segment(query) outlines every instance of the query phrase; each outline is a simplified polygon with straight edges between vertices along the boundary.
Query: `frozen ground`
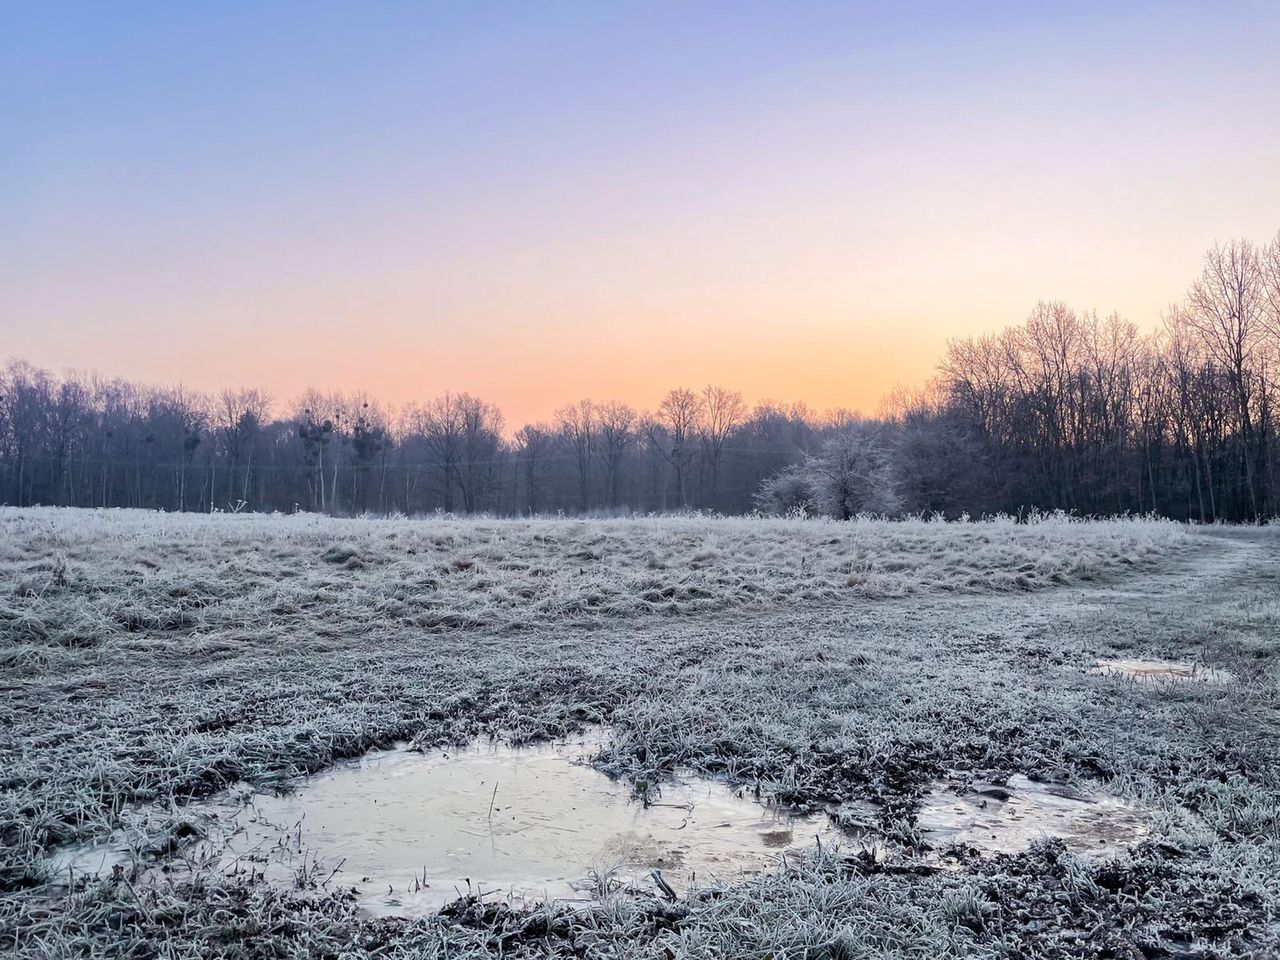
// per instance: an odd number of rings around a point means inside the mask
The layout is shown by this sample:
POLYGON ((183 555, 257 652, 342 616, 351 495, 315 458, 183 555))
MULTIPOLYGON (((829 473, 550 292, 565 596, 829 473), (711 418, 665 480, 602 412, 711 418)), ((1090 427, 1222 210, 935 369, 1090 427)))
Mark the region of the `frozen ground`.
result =
POLYGON ((1269 956, 1279 950, 1280 687, 1277 682, 1280 536, 1268 529, 1191 531, 1148 521, 965 524, 732 520, 520 521, 343 521, 302 518, 0 509, 0 945, 23 954, 453 956, 511 953, 611 956, 1269 956), (674 766, 696 767, 797 805, 874 811, 875 827, 894 848, 888 863, 828 850, 745 885, 686 893, 675 903, 629 894, 592 909, 519 911, 464 901, 427 920, 366 920, 341 896, 319 902, 222 880, 140 891, 123 882, 90 883, 69 896, 40 883, 41 850, 86 835, 105 835, 133 805, 205 796, 238 779, 264 786, 407 737, 432 745, 490 734, 527 742, 599 721, 613 732, 598 762, 607 772, 655 784, 674 766), (934 870, 916 817, 929 790, 1018 776, 1105 787, 1156 811, 1149 841, 1114 860, 1081 860, 1053 843, 1013 857, 960 858, 957 870, 934 870), (1154 683, 1089 672, 1098 660, 1184 661, 1231 674, 1228 683, 1154 683))
POLYGON ((311 516, 159 514, 140 511, 0 510, 0 563, 15 582, 0 600, 0 623, 38 646, 99 645, 123 632, 185 633, 247 628, 254 643, 265 640, 262 631, 335 630, 397 629, 524 628, 552 624, 602 624, 643 613, 684 613, 741 606, 804 605, 935 592, 1013 591, 1104 578, 1176 548, 1183 537, 1175 525, 1131 520, 1087 525, 1051 517, 1023 526, 1009 521, 955 525, 867 520, 848 523, 766 519, 468 520, 340 520, 311 516))

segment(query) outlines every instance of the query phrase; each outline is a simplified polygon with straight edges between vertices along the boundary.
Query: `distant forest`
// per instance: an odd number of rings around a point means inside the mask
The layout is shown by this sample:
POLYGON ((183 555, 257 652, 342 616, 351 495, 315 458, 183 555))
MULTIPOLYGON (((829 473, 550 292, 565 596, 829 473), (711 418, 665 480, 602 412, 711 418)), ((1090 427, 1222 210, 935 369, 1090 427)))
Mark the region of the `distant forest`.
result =
POLYGON ((234 511, 316 511, 340 515, 401 513, 588 514, 700 509, 728 513, 805 510, 846 517, 859 512, 969 514, 1061 509, 1087 515, 1145 512, 1198 521, 1262 519, 1280 511, 1276 407, 1280 388, 1280 244, 1279 236, 1266 245, 1239 240, 1213 247, 1184 299, 1167 310, 1161 331, 1147 334, 1115 315, 1103 318, 1054 301, 1037 304, 1025 323, 993 335, 950 342, 930 384, 892 396, 874 418, 763 401, 752 409, 730 388, 672 389, 653 412, 588 399, 563 407, 552 420, 508 430, 498 407, 467 393, 448 393, 394 411, 370 396, 311 391, 285 407, 253 388, 226 390, 215 396, 84 375, 57 376, 17 360, 0 370, 0 503, 234 511))

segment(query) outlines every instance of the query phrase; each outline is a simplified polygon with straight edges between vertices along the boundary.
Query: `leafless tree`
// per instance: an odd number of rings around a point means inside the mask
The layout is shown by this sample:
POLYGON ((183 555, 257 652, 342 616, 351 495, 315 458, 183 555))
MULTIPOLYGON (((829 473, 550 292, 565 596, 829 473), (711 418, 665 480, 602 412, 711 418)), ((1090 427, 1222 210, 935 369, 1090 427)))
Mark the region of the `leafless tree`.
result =
POLYGON ((537 515, 542 501, 542 477, 546 462, 554 447, 555 431, 545 424, 533 424, 524 426, 516 432, 514 439, 514 455, 517 466, 516 484, 523 492, 517 494, 522 512, 528 515, 537 515))
POLYGON ((269 413, 269 399, 263 391, 255 389, 223 390, 219 395, 214 414, 214 426, 227 457, 227 490, 229 495, 247 503, 251 501, 250 482, 253 468, 254 444, 258 434, 269 413))
POLYGON ((689 508, 687 484, 688 471, 697 453, 696 441, 698 420, 701 406, 698 396, 689 389, 678 388, 668 392, 663 398, 656 416, 650 422, 650 440, 673 469, 679 503, 682 508, 689 508))
POLYGON ((455 479, 461 461, 464 439, 464 432, 462 395, 446 393, 424 404, 411 407, 405 412, 411 431, 420 437, 438 472, 438 480, 444 511, 451 514, 454 510, 455 479))
POLYGON ((593 402, 588 399, 564 407, 557 411, 555 417, 557 427, 573 455, 577 471, 579 508, 584 511, 591 507, 591 482, 592 466, 596 451, 597 435, 597 409, 593 402))
POLYGON ((476 512, 482 496, 494 482, 502 462, 502 441, 503 417, 498 407, 470 394, 462 393, 455 397, 460 417, 461 433, 461 455, 457 464, 457 475, 465 511, 469 514, 476 512))
POLYGON ((1246 490, 1252 515, 1260 515, 1255 476, 1258 453, 1255 426, 1255 409, 1262 386, 1257 374, 1267 319, 1267 299, 1264 272, 1258 249, 1248 240, 1240 240, 1214 246, 1206 256, 1201 277, 1192 285, 1187 298, 1186 322, 1199 334, 1209 354, 1227 375, 1235 404, 1246 490))
POLYGON ((600 444, 605 467, 609 507, 615 510, 621 506, 621 485, 625 454, 634 442, 638 415, 633 408, 623 403, 611 402, 603 405, 598 409, 600 444))
POLYGON ((707 385, 700 394, 697 428, 707 468, 708 480, 707 502, 714 506, 717 501, 720 471, 725 445, 729 438, 741 423, 746 409, 740 393, 715 386, 707 385))

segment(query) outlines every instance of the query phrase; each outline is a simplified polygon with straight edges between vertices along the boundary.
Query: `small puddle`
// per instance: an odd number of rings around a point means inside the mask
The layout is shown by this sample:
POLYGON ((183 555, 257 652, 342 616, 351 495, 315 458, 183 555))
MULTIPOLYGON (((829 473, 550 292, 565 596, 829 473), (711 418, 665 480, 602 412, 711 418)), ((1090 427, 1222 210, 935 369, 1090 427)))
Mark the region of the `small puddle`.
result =
POLYGON ((1148 818, 1140 808, 1108 794, 1083 792, 1061 785, 1039 783, 1019 775, 1010 778, 1006 786, 978 785, 965 795, 937 791, 926 800, 916 821, 936 851, 952 843, 975 848, 982 854, 1015 853, 1025 851, 1033 840, 1058 836, 1073 853, 1111 856, 1137 844, 1149 835, 1148 818))
MULTIPOLYGON (((292 792, 281 796, 259 793, 189 806, 193 819, 206 814, 208 837, 183 852, 182 861, 234 875, 256 874, 283 890, 355 888, 360 904, 373 915, 422 915, 470 891, 518 900, 591 900, 619 884, 654 889, 653 869, 681 893, 692 882, 735 881, 775 866, 786 851, 839 841, 840 835, 823 814, 790 816, 741 794, 718 781, 687 774, 661 785, 660 796, 647 807, 635 799, 631 784, 611 779, 584 761, 604 742, 597 732, 570 741, 518 748, 499 745, 426 753, 397 749, 376 752, 302 780, 292 792)), ((58 873, 110 875, 113 863, 132 864, 133 855, 118 837, 113 842, 55 850, 50 865, 58 873)), ((149 866, 140 879, 150 882, 162 868, 149 866)))
POLYGON ((1089 670, 1090 674, 1128 677, 1140 682, 1201 682, 1219 684, 1230 682, 1234 677, 1227 671, 1200 666, 1192 663, 1134 659, 1110 659, 1097 661, 1089 670))

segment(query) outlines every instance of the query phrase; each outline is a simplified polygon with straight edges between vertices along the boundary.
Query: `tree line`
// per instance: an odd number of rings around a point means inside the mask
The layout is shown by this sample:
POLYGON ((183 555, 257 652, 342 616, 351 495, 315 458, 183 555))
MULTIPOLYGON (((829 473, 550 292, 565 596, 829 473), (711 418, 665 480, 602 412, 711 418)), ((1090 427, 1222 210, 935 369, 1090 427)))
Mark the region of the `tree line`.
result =
POLYGON ((727 513, 803 510, 846 517, 862 511, 973 514, 1059 508, 1084 514, 1147 512, 1203 522, 1268 518, 1280 508, 1276 406, 1280 361, 1280 236, 1266 245, 1240 240, 1214 246, 1186 296, 1167 310, 1161 330, 1148 333, 1114 315, 1103 318, 1054 301, 1038 304, 1024 323, 996 334, 950 342, 930 384, 893 395, 874 418, 765 401, 749 408, 738 392, 720 387, 671 389, 652 412, 617 402, 578 401, 559 410, 552 420, 508 430, 500 409, 479 397, 451 392, 395 410, 362 393, 309 391, 288 406, 278 406, 260 389, 228 389, 214 396, 73 372, 59 376, 17 360, 0 369, 0 502, 177 510, 316 511, 341 515, 402 513, 587 514, 701 509, 727 513))
POLYGON ((731 513, 747 511, 762 480, 791 461, 842 418, 814 415, 804 407, 761 403, 749 411, 738 393, 715 387, 671 390, 651 414, 618 402, 581 401, 562 408, 549 423, 527 424, 509 434, 498 407, 469 393, 450 393, 394 411, 367 395, 310 391, 281 412, 260 389, 225 390, 215 396, 72 373, 58 376, 16 360, 0 370, 0 503, 197 510, 317 511, 341 515, 432 512, 517 514, 645 512, 702 509, 731 513))

